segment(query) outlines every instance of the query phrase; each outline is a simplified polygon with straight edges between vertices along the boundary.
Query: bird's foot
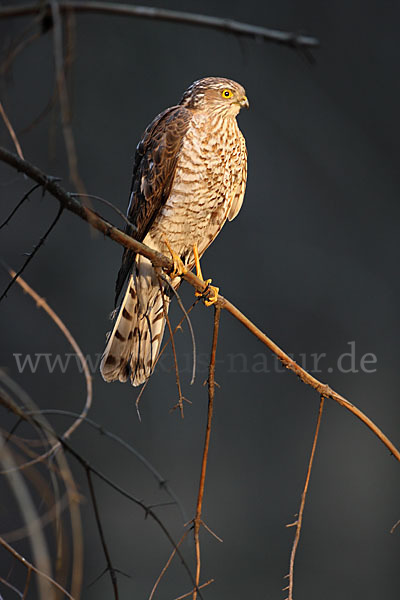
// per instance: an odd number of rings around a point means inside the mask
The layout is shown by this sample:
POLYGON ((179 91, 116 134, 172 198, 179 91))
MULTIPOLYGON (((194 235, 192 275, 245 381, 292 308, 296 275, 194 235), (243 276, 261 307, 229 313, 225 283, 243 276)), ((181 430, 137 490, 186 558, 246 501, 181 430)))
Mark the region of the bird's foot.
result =
POLYGON ((212 305, 216 303, 218 299, 219 288, 215 286, 210 285, 212 279, 204 280, 201 269, 200 265, 200 261, 198 251, 196 243, 193 247, 194 259, 195 257, 196 274, 204 283, 206 287, 202 292, 195 292, 196 297, 205 297, 204 302, 207 307, 212 305))
POLYGON ((214 286, 210 285, 212 278, 207 280, 203 280, 206 287, 202 292, 195 292, 196 297, 204 297, 204 304, 208 307, 216 303, 218 299, 219 293, 219 287, 214 286))
POLYGON ((169 276, 172 280, 176 277, 181 276, 188 271, 179 255, 173 250, 166 237, 164 237, 164 241, 171 255, 171 258, 173 262, 173 269, 169 276))

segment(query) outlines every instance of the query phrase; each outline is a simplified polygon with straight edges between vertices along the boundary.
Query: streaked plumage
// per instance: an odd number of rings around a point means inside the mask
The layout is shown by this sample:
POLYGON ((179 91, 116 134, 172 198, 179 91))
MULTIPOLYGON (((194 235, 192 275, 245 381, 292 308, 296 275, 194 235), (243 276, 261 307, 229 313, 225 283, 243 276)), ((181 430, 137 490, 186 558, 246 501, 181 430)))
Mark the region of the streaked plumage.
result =
MULTIPOLYGON (((167 255, 166 239, 189 270, 194 266, 193 245, 197 244, 200 257, 218 234, 227 218, 231 221, 240 210, 245 192, 247 173, 247 154, 244 138, 237 125, 236 116, 242 106, 249 106, 244 89, 237 83, 228 79, 211 77, 194 82, 184 94, 179 104, 168 109, 156 117, 146 130, 136 149, 128 216, 134 228, 125 228, 134 238, 167 255)), ((130 377, 133 385, 140 385, 151 375, 160 347, 165 325, 162 294, 153 267, 147 259, 125 249, 116 284, 116 303, 128 276, 127 288, 101 362, 101 372, 105 381, 125 381, 130 377)), ((170 299, 170 291, 164 282, 164 303, 167 310, 170 299)), ((175 288, 179 285, 181 278, 177 277, 171 282, 175 288)))

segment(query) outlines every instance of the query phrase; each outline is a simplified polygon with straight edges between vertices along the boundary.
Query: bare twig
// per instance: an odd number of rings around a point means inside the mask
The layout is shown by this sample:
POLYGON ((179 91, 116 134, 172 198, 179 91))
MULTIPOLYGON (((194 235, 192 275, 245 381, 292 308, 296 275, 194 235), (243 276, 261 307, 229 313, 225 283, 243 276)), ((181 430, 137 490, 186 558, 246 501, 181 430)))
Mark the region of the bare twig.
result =
MULTIPOLYGON (((72 568, 70 581, 71 585, 71 595, 78 597, 80 593, 83 571, 82 567, 83 549, 81 524, 78 504, 80 499, 78 492, 64 453, 60 451, 53 455, 58 467, 57 471, 60 475, 64 483, 68 497, 68 504, 72 534, 72 568)), ((6 389, 0 386, 0 403, 13 413, 21 420, 27 422, 47 438, 49 446, 53 446, 57 440, 52 427, 48 423, 43 415, 39 414, 37 418, 33 419, 28 416, 27 411, 37 411, 37 407, 23 389, 0 368, 0 381, 5 385, 6 389), (18 405, 7 392, 7 388, 18 400, 18 405)), ((51 476, 55 466, 48 464, 48 471, 51 476)), ((61 560, 61 564, 66 564, 70 561, 61 560)), ((8 472, 13 471, 9 467, 8 472)), ((41 487, 43 492, 43 484, 41 487)), ((36 568, 40 567, 36 564, 36 568)))
POLYGON ((196 372, 196 344, 195 339, 194 332, 190 318, 177 291, 174 287, 169 279, 162 274, 161 277, 168 285, 170 289, 173 293, 177 299, 177 301, 184 315, 184 318, 187 322, 189 330, 191 337, 193 353, 193 358, 192 375, 190 385, 194 384, 196 372))
MULTIPOLYGON (((30 416, 26 412, 4 395, 0 395, 0 403, 7 409, 23 420, 48 432, 55 437, 65 450, 74 457, 77 461, 85 470, 89 469, 97 477, 121 495, 140 507, 144 512, 146 516, 150 516, 157 524, 161 529, 169 541, 174 549, 176 544, 171 534, 163 522, 153 510, 141 500, 137 498, 117 484, 112 480, 90 464, 82 455, 75 450, 65 438, 58 435, 54 430, 41 420, 35 417, 30 416)), ((184 557, 179 549, 177 549, 177 554, 193 585, 195 585, 195 579, 184 557)))
MULTIPOLYGON (((9 582, 7 580, 0 576, 0 582, 7 587, 17 594, 20 598, 23 598, 23 593, 14 586, 9 582)), ((1 594, 0 596, 1 598, 1 594)))
MULTIPOLYGON (((220 31, 254 39, 277 43, 296 48, 314 48, 319 46, 319 41, 314 37, 306 35, 272 29, 243 23, 228 19, 152 7, 139 6, 117 3, 92 1, 88 2, 82 0, 72 1, 59 1, 59 8, 60 12, 71 10, 81 13, 89 12, 140 18, 145 19, 158 20, 214 29, 220 31)), ((29 3, 24 5, 17 6, 9 5, 0 8, 0 18, 18 17, 36 14, 41 8, 37 3, 29 3)))
POLYGON ((119 600, 119 596, 118 585, 117 581, 116 572, 113 566, 108 548, 106 542, 100 517, 97 501, 93 484, 91 471, 90 468, 86 468, 86 472, 89 489, 90 494, 95 515, 97 526, 98 531, 100 536, 101 542, 107 565, 107 570, 109 571, 114 593, 115 600, 119 600))
MULTIPOLYGON (((86 383, 86 401, 81 413, 69 428, 63 434, 63 439, 68 439, 79 426, 87 415, 90 409, 92 403, 93 391, 92 380, 86 359, 74 337, 60 318, 48 304, 45 299, 41 297, 20 277, 14 271, 10 271, 11 275, 17 280, 18 285, 35 300, 37 306, 43 309, 50 317, 59 328, 74 350, 81 363, 86 383)), ((42 455, 18 468, 20 469, 28 467, 46 458, 60 447, 60 443, 58 442, 42 455)))
MULTIPOLYGON (((135 403, 138 416, 139 420, 141 420, 139 408, 139 403, 142 396, 151 378, 148 378, 144 383, 138 395, 135 403)), ((157 364, 170 342, 172 338, 168 337, 167 341, 164 344, 157 356, 155 365, 157 364)), ((178 323, 175 328, 173 333, 175 334, 180 328, 186 317, 184 313, 184 315, 178 323)), ((186 312, 187 316, 200 300, 197 296, 195 300, 190 307, 186 312)), ((187 520, 185 518, 185 523, 187 520)))
POLYGON ((288 590, 288 596, 287 600, 293 600, 294 570, 294 565, 296 553, 301 533, 302 523, 305 504, 309 483, 314 458, 318 437, 324 404, 324 397, 321 396, 317 421, 313 442, 306 478, 301 500, 297 521, 287 526, 296 525, 296 531, 290 558, 289 580, 288 590))
POLYGON ((208 387, 208 393, 209 397, 206 430, 201 469, 199 487, 195 517, 193 521, 196 557, 196 585, 193 591, 193 600, 196 600, 200 577, 201 562, 199 532, 200 531, 202 508, 209 447, 215 389, 215 363, 219 329, 220 315, 221 309, 216 305, 214 315, 214 324, 212 346, 209 366, 208 387))
POLYGON ((35 184, 23 197, 17 204, 6 219, 5 220, 0 226, 0 230, 9 223, 12 218, 14 215, 22 205, 37 188, 41 187, 41 185, 39 184, 35 184))
POLYGON ((157 588, 161 580, 168 568, 171 563, 173 558, 176 554, 177 550, 184 540, 187 535, 189 531, 190 530, 186 530, 178 542, 176 546, 173 550, 162 570, 155 583, 152 589, 149 597, 148 600, 152 600, 156 591, 157 588))
POLYGON ((33 250, 27 257, 22 266, 18 271, 19 272, 14 272, 11 282, 7 285, 4 291, 0 297, 0 302, 5 298, 9 290, 24 271, 30 262, 34 257, 40 248, 42 246, 60 218, 64 208, 60 205, 59 209, 55 218, 45 233, 41 238, 36 246, 34 246, 33 250))
POLYGON ((17 151, 18 156, 22 159, 24 159, 23 153, 20 144, 13 127, 4 109, 1 100, 0 102, 0 114, 3 119, 4 122, 12 140, 17 151))
MULTIPOLYGON (((211 579, 206 582, 198 586, 198 590, 202 589, 207 586, 214 582, 214 579, 211 579)), ((187 593, 176 598, 175 600, 182 600, 185 598, 189 597, 193 592, 193 590, 189 591, 191 592, 187 592, 187 593)))
MULTIPOLYGON (((127 235, 101 217, 97 213, 82 205, 77 199, 72 197, 55 181, 31 163, 22 160, 17 156, 0 146, 0 160, 29 176, 33 180, 39 183, 67 209, 91 224, 96 229, 121 245, 148 258, 154 266, 160 266, 168 272, 173 272, 173 263, 170 259, 127 235)), ((317 391, 319 395, 333 400, 356 416, 376 435, 396 459, 400 463, 400 452, 376 424, 354 405, 327 385, 321 382, 301 367, 229 301, 221 295, 219 295, 217 304, 220 308, 225 309, 276 355, 284 366, 295 373, 303 382, 317 391)), ((198 291, 205 292, 204 282, 191 272, 187 272, 182 277, 198 291)))
MULTIPOLYGON (((152 474, 156 480, 160 488, 164 490, 179 509, 181 513, 184 522, 187 522, 187 517, 181 502, 167 481, 147 459, 135 448, 120 437, 110 431, 106 430, 103 426, 89 418, 75 412, 58 409, 42 409, 39 414, 43 415, 50 414, 68 416, 81 419, 88 425, 98 431, 100 435, 108 438, 116 442, 137 458, 152 474)), ((27 413, 33 415, 36 413, 27 413)))
POLYGON ((56 581, 45 573, 41 571, 37 568, 31 563, 23 556, 19 553, 0 536, 0 545, 20 562, 28 568, 29 570, 34 572, 56 588, 71 600, 75 600, 71 594, 66 590, 56 581))
POLYGON ((64 68, 62 33, 62 27, 59 4, 57 0, 50 0, 51 14, 53 25, 54 55, 56 71, 56 78, 60 105, 62 126, 70 173, 71 180, 79 193, 84 194, 86 193, 85 187, 78 171, 77 155, 75 143, 71 125, 71 114, 64 68))
POLYGON ((176 379, 176 383, 178 391, 178 404, 182 418, 184 418, 183 401, 184 403, 185 399, 182 393, 179 370, 176 352, 174 337, 174 332, 173 332, 168 314, 168 308, 166 304, 163 287, 160 275, 157 270, 157 276, 161 295, 162 299, 164 317, 166 321, 168 329, 170 335, 171 345, 173 355, 175 371, 176 379))
POLYGON ((96 195, 90 194, 86 194, 72 193, 71 196, 74 197, 78 197, 92 199, 99 201, 105 205, 109 207, 115 211, 128 226, 134 230, 136 229, 133 223, 131 223, 127 217, 123 214, 121 210, 112 203, 101 197, 96 195))

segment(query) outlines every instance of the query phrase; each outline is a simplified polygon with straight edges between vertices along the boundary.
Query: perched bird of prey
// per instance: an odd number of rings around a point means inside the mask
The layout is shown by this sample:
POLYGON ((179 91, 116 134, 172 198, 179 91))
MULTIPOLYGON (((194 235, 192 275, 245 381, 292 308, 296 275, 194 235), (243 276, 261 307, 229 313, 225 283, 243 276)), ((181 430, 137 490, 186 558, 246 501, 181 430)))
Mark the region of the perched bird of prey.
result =
MULTIPOLYGON (((179 104, 167 109, 156 117, 147 128, 136 149, 129 205, 127 215, 132 227, 125 228, 129 235, 164 254, 171 253, 176 267, 170 277, 171 285, 176 289, 180 282, 180 274, 196 266, 198 275, 201 275, 199 259, 218 234, 226 220, 233 220, 242 206, 247 176, 247 152, 244 138, 235 119, 241 108, 249 106, 244 87, 227 78, 209 77, 194 82, 184 93, 179 104)), ((165 281, 161 281, 148 259, 125 248, 116 283, 116 303, 128 277, 128 284, 115 323, 104 352, 100 367, 103 378, 107 381, 131 379, 133 386, 141 385, 151 374, 157 359, 165 327, 165 314, 171 298, 171 289, 165 281)), ((213 288, 214 296, 207 304, 217 300, 217 288, 213 288)))

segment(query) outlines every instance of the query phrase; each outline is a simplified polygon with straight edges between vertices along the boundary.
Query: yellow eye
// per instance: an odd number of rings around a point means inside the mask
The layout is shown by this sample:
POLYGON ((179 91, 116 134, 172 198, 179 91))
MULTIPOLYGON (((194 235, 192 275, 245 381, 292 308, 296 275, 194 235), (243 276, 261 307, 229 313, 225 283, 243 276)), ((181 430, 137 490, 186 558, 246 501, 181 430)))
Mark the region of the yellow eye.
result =
POLYGON ((227 99, 232 97, 233 96, 233 92, 229 89, 224 89, 222 92, 222 96, 227 99))

